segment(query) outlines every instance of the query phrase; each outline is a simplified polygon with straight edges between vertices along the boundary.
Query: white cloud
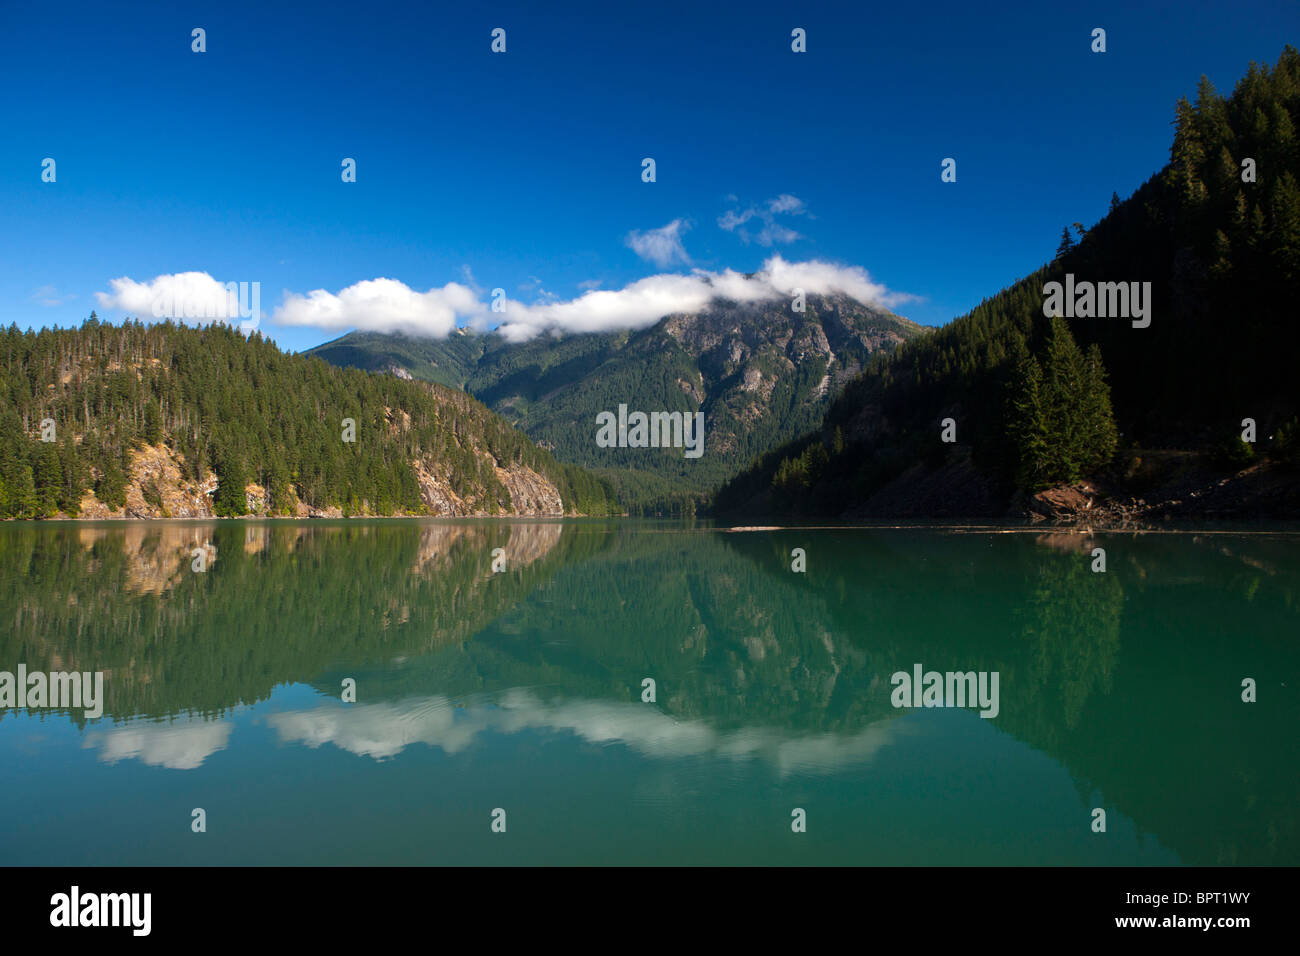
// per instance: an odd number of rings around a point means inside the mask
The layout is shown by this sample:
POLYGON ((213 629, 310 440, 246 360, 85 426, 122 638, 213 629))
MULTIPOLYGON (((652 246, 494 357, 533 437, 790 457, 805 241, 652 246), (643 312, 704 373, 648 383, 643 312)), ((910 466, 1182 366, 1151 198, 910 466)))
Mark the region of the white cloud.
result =
MULTIPOLYGON (((774 245, 789 244, 803 237, 793 229, 776 221, 776 216, 809 216, 805 202, 792 194, 781 194, 759 205, 751 205, 743 209, 727 210, 716 222, 723 231, 734 232, 747 244, 756 243, 766 248, 774 245), (756 218, 762 226, 756 234, 743 227, 756 218)), ((727 198, 732 202, 737 201, 733 195, 727 198)))
POLYGON ((805 202, 790 194, 782 194, 768 201, 767 205, 770 213, 774 214, 782 214, 787 213, 795 215, 806 214, 805 202))
POLYGON ((863 303, 880 305, 889 308, 917 299, 914 295, 890 291, 883 285, 872 281, 868 273, 860 267, 839 265, 821 260, 811 260, 803 262, 787 262, 779 255, 773 255, 764 264, 762 274, 771 286, 782 295, 789 295, 794 288, 801 288, 807 293, 819 295, 842 293, 863 303))
POLYGON ((274 312, 273 321, 283 325, 308 326, 328 330, 352 329, 383 332, 400 332, 415 336, 444 337, 456 328, 458 317, 475 317, 486 310, 473 289, 455 282, 421 293, 392 278, 377 278, 356 283, 335 294, 319 289, 303 295, 286 292, 282 303, 274 312))
MULTIPOLYGON (((524 341, 546 332, 557 334, 641 329, 670 314, 698 312, 718 298, 744 303, 789 298, 797 287, 812 295, 845 294, 866 304, 889 308, 916 298, 874 282, 863 268, 816 260, 789 263, 778 254, 770 256, 751 277, 730 269, 719 271, 695 269, 687 273, 661 273, 637 280, 619 289, 590 288, 573 299, 559 300, 539 285, 532 304, 503 297, 500 311, 491 310, 488 290, 453 282, 421 293, 393 278, 377 278, 356 283, 335 293, 320 288, 304 295, 287 291, 272 318, 277 324, 335 331, 353 329, 443 338, 461 324, 483 331, 493 326, 509 341, 524 341)), ((125 278, 113 281, 113 295, 99 294, 102 303, 150 315, 151 296, 172 290, 166 279, 193 284, 199 293, 226 288, 203 273, 186 273, 141 283, 125 278)))
POLYGON ((190 319, 233 321, 241 317, 257 320, 260 316, 249 312, 260 312, 260 286, 257 282, 221 283, 205 272, 191 271, 157 276, 145 282, 138 282, 128 277, 110 280, 111 293, 97 292, 96 297, 101 308, 119 310, 143 319, 153 318, 190 319))
POLYGON ((757 210, 752 207, 740 212, 732 210, 726 211, 718 220, 719 227, 726 231, 733 231, 738 227, 747 222, 756 214, 757 210))
MULTIPOLYGON (((619 290, 592 290, 571 301, 528 305, 513 301, 505 302, 498 331, 510 341, 529 340, 546 329, 568 332, 595 332, 645 327, 674 312, 697 311, 705 307, 720 292, 712 285, 713 274, 698 271, 692 275, 664 274, 648 277, 632 283, 619 290)), ((749 289, 730 281, 731 276, 743 283, 741 274, 729 271, 715 278, 736 286, 733 291, 751 298, 760 298, 763 290, 756 287, 749 289)))
POLYGON ((626 238, 626 243, 642 258, 653 263, 661 268, 667 268, 677 262, 688 263, 690 260, 684 248, 682 236, 690 227, 690 223, 682 219, 676 219, 662 227, 644 232, 633 230, 626 238))

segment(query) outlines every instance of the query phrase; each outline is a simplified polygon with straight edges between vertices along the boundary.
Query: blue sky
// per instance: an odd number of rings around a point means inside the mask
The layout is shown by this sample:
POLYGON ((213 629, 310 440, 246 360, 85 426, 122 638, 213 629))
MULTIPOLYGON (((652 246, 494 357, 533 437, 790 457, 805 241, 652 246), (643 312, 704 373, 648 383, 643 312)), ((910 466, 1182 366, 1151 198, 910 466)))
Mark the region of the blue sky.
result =
MULTIPOLYGON (((616 290, 658 274, 758 270, 778 256, 787 269, 819 262, 879 291, 899 312, 927 324, 944 323, 1052 256, 1063 224, 1098 220, 1113 190, 1126 197, 1167 159, 1175 99, 1192 95, 1202 72, 1226 93, 1253 60, 1273 63, 1285 42, 1300 44, 1300 16, 1294 3, 955 4, 769 3, 536 4, 248 3, 211 3, 6 5, 0 47, 5 136, 0 141, 0 322, 27 327, 77 324, 94 308, 113 321, 126 313, 97 299, 122 277, 146 285, 159 276, 190 272, 261 284, 262 331, 295 351, 341 335, 371 293, 398 299, 413 289, 411 326, 445 331, 502 287, 522 323, 593 289, 616 290), (382 277, 397 284, 340 298, 342 290, 382 277), (939 181, 943 158, 957 159, 957 183, 939 181), (1092 28, 1107 30, 1107 53, 1090 52, 1092 28), (489 51, 494 27, 506 29, 506 54, 489 51), (794 27, 807 30, 807 53, 790 51, 794 27), (206 29, 207 53, 191 52, 193 27, 206 29), (343 157, 357 160, 357 182, 341 182, 343 157), (642 183, 642 158, 655 158, 657 182, 642 183), (40 181, 45 157, 56 160, 56 182, 40 181)), ((600 322, 603 306, 546 312, 550 324, 600 322)), ((693 291, 670 283, 642 287, 638 307, 693 291)))

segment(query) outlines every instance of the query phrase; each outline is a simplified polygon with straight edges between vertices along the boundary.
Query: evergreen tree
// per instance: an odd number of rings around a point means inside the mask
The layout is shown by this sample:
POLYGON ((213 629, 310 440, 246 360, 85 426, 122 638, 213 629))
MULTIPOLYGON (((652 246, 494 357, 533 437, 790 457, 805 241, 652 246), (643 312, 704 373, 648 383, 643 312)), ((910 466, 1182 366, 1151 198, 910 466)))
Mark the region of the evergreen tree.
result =
POLYGON ((1295 176, 1288 171, 1283 173, 1273 191, 1271 207, 1271 227, 1268 239, 1272 257, 1281 278, 1288 283, 1300 283, 1300 193, 1295 176))
POLYGON ((156 398, 150 400, 146 405, 144 411, 145 418, 142 436, 145 443, 149 445, 157 445, 161 439, 163 431, 162 412, 161 406, 156 398))
POLYGON ((1094 342, 1086 352, 1082 393, 1080 399, 1082 466, 1086 471, 1093 471, 1105 467, 1114 456, 1118 442, 1118 434, 1110 399, 1110 392, 1100 348, 1094 342))
POLYGON ((1043 377, 1040 364, 1029 351, 1022 336, 1013 338, 1013 376, 1008 408, 1008 435, 1013 451, 1013 471, 1017 485, 1028 490, 1037 490, 1044 484, 1049 439, 1043 397, 1043 377))
POLYGON ((1068 226, 1063 227, 1060 243, 1058 245, 1055 257, 1058 261, 1074 249, 1075 243, 1068 226))
POLYGON ((1181 97, 1176 104, 1175 136, 1171 151, 1171 162, 1165 177, 1173 189, 1175 197, 1184 206, 1189 207, 1198 205, 1206 195, 1206 188, 1202 178, 1202 169, 1205 158, 1205 147, 1200 135, 1194 110, 1185 97, 1181 97))
POLYGON ((1085 385, 1085 365, 1083 357, 1064 319, 1058 316, 1050 320, 1044 364, 1045 421, 1048 435, 1048 445, 1045 463, 1046 478, 1053 482, 1073 482, 1079 480, 1085 454, 1082 445, 1082 396, 1085 385))
POLYGON ((110 453, 103 463, 101 473, 93 489, 97 499, 111 509, 116 510, 125 506, 127 478, 123 468, 117 455, 110 453))
POLYGON ((88 486, 89 474, 76 442, 65 433, 59 445, 59 455, 62 474, 63 478, 57 503, 58 509, 71 517, 79 514, 81 498, 88 486))
POLYGON ((240 456, 235 448, 225 447, 217 450, 213 456, 216 463, 216 474, 218 486, 213 498, 213 512, 220 517, 236 517, 247 513, 246 476, 240 456))
POLYGON ((37 443, 33 455, 33 472, 36 502, 36 512, 38 517, 49 517, 57 512, 62 490, 63 474, 56 443, 43 441, 37 443))
POLYGON ((33 518, 40 515, 40 509, 32 467, 23 462, 18 465, 16 472, 7 483, 9 490, 8 516, 19 518, 33 518))

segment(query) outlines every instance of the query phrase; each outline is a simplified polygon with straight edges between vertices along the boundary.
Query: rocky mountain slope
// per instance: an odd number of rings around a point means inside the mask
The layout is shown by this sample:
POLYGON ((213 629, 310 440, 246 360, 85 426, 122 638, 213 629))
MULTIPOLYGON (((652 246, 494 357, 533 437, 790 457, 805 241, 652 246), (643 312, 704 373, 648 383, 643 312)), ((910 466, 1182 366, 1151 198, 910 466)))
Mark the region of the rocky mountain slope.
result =
POLYGON ((787 300, 742 304, 718 300, 701 313, 669 315, 645 330, 539 338, 514 344, 495 334, 456 333, 442 340, 354 332, 309 352, 332 363, 432 381, 468 391, 562 459, 600 470, 632 503, 696 497, 729 477, 764 451, 815 426, 842 385, 861 372, 870 357, 916 337, 923 329, 909 320, 842 295, 808 296, 804 313, 794 312, 787 300), (620 403, 630 411, 704 412, 705 448, 699 459, 687 459, 680 449, 603 448, 596 445, 596 416, 603 411, 617 412, 620 403))

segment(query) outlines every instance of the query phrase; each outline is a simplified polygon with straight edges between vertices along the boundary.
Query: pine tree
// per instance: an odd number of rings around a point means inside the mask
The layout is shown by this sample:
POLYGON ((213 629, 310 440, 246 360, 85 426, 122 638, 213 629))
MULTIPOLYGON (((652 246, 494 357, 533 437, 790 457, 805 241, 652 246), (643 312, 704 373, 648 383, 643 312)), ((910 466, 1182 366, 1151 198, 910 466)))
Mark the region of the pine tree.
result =
POLYGON ((87 485, 89 476, 85 462, 75 441, 65 433, 59 445, 59 455, 63 479, 60 489, 57 505, 59 510, 70 516, 76 516, 80 510, 80 502, 87 485))
POLYGON ((32 467, 24 462, 18 465, 15 475, 9 483, 9 502, 8 506, 9 516, 19 518, 35 518, 40 511, 32 467))
POLYGON ((1014 336, 1012 344, 1013 368, 1010 398, 1008 404, 1008 434, 1013 452, 1013 472, 1017 486, 1035 491, 1045 483, 1046 459, 1049 440, 1043 402, 1043 379, 1041 366, 1029 351, 1022 337, 1014 336))
POLYGON ((1196 205, 1204 198, 1206 190, 1201 176, 1205 155, 1205 149, 1200 134, 1194 110, 1185 97, 1178 99, 1176 110, 1176 130, 1171 152, 1171 162, 1167 174, 1167 180, 1174 190, 1176 196, 1185 205, 1196 205))
POLYGON ((126 477, 118 456, 115 452, 109 451, 103 463, 100 476, 95 485, 95 497, 113 511, 125 506, 126 477))
POLYGON ((1059 316, 1052 318, 1049 328, 1044 366, 1045 402, 1045 415, 1048 434, 1048 449, 1046 457, 1046 477, 1053 482, 1073 482, 1080 479, 1083 454, 1081 400, 1085 384, 1085 362, 1064 319, 1059 316))
POLYGON ((145 419, 142 436, 147 445, 156 445, 161 440, 163 429, 162 410, 157 398, 150 400, 145 407, 145 419))
POLYGON ((1071 234, 1068 226, 1063 227, 1061 239, 1057 249, 1055 258, 1059 260, 1072 251, 1075 246, 1075 242, 1071 234))
POLYGON ((1099 346, 1094 342, 1086 353, 1081 404, 1082 465, 1085 470, 1092 471, 1106 466, 1114 456, 1118 443, 1118 433, 1113 414, 1106 374, 1099 346))
POLYGON ((1269 250, 1280 278, 1289 283, 1300 282, 1300 192, 1295 177, 1288 171, 1283 173, 1273 192, 1270 212, 1271 226, 1268 236, 1269 250))
POLYGON ((43 517, 49 517, 57 512, 63 480, 63 474, 56 444, 52 442, 38 442, 33 457, 33 470, 37 515, 43 517))
POLYGON ((218 487, 213 500, 213 512, 220 517, 236 517, 247 513, 246 486, 247 482, 243 464, 236 450, 227 447, 219 449, 215 455, 218 487))

